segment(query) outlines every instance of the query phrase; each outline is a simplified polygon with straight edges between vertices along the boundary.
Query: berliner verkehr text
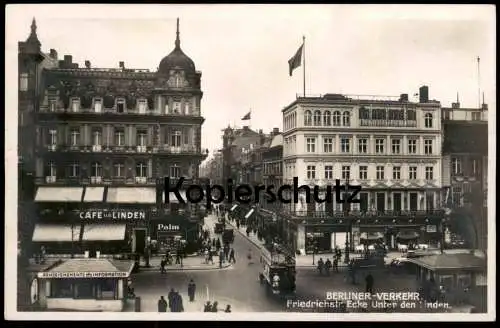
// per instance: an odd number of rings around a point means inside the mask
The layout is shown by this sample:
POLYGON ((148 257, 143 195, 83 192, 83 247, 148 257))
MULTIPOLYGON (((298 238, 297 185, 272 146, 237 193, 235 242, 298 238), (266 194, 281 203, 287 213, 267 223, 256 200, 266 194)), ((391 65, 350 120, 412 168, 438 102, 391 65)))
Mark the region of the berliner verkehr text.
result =
POLYGON ((246 184, 234 185, 233 180, 229 178, 226 182, 226 186, 206 184, 205 185, 197 184, 184 185, 185 177, 178 178, 175 185, 171 185, 169 176, 164 178, 164 187, 165 203, 175 202, 196 204, 205 201, 208 208, 213 204, 218 204, 224 201, 228 203, 236 202, 246 204, 252 203, 257 204, 264 199, 269 203, 279 202, 286 204, 303 202, 310 203, 312 199, 317 203, 332 203, 334 198, 337 203, 360 203, 358 196, 362 186, 355 186, 348 184, 342 184, 339 179, 335 180, 335 184, 322 186, 315 186, 303 185, 299 186, 298 181, 298 177, 293 177, 293 185, 282 185, 276 190, 275 185, 250 185, 246 184), (185 199, 181 194, 181 190, 185 190, 185 199), (302 193, 306 194, 304 198, 298 197, 302 193), (170 199, 173 195, 176 199, 170 199))

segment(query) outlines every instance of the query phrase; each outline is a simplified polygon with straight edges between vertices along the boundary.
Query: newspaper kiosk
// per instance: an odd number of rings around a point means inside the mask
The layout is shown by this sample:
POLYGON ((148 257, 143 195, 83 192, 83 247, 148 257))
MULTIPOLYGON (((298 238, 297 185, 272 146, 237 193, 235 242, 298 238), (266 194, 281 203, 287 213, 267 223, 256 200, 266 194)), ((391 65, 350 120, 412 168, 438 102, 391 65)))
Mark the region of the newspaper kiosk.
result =
POLYGON ((127 282, 134 265, 133 261, 120 261, 108 259, 84 258, 86 259, 69 259, 47 270, 38 273, 38 299, 40 308, 51 311, 94 311, 119 312, 123 310, 127 294, 127 282))

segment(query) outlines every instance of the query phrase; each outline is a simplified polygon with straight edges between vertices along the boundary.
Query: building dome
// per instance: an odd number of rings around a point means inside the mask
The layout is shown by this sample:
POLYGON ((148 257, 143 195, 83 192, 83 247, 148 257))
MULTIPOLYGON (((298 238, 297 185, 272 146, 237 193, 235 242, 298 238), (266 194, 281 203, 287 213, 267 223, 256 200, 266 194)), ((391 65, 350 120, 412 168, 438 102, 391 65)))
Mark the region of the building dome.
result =
POLYGON ((168 55, 162 59, 159 66, 158 73, 170 75, 170 71, 174 69, 184 70, 187 73, 195 73, 195 65, 193 61, 182 51, 180 46, 179 29, 179 19, 177 19, 177 30, 176 34, 175 47, 173 51, 168 55))

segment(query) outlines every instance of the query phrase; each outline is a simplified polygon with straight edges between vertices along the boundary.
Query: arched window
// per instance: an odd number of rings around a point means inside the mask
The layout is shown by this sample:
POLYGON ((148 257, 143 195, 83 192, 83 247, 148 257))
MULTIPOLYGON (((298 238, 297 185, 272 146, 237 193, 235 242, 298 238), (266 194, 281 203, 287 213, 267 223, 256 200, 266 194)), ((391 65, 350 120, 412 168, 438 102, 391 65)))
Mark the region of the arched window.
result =
POLYGON ((374 109, 372 112, 372 119, 381 120, 385 120, 386 118, 386 110, 384 109, 378 108, 380 109, 374 109))
POLYGON ((180 73, 176 73, 174 77, 174 86, 175 88, 179 88, 183 86, 182 83, 183 85, 182 77, 180 73))
POLYGON ((365 107, 361 107, 359 110, 359 118, 362 119, 370 119, 370 114, 369 109, 365 107))
POLYGON ((335 111, 333 114, 333 125, 336 126, 340 126, 341 124, 341 115, 339 111, 335 111))
POLYGON ((428 128, 432 128, 433 124, 433 118, 432 114, 428 113, 426 114, 425 115, 425 127, 428 128))
POLYGON ((141 162, 138 162, 136 166, 136 177, 147 177, 147 165, 145 163, 141 162))
POLYGON ((312 124, 312 115, 311 111, 307 110, 304 113, 304 126, 311 126, 312 124))
POLYGON ((343 114, 343 126, 350 126, 350 112, 346 111, 343 114))
POLYGON ((326 126, 331 126, 331 112, 327 110, 327 111, 324 112, 323 117, 323 125, 326 126))
POLYGON ((313 117, 314 125, 315 126, 321 126, 321 111, 317 110, 314 113, 314 119, 313 117))
POLYGON ((101 177, 102 175, 102 165, 98 162, 93 162, 91 166, 91 177, 101 177))
POLYGON ((171 135, 171 144, 169 144, 173 147, 180 147, 182 142, 182 135, 181 131, 175 130, 171 135))

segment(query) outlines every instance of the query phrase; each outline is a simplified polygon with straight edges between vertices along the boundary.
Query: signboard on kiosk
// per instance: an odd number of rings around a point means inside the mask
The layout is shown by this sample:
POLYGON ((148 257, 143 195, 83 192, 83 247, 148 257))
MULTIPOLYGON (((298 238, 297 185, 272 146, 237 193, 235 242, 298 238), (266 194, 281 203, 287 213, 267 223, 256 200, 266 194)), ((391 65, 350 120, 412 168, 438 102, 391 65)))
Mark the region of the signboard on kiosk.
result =
POLYGON ((128 277, 128 272, 38 272, 38 278, 47 279, 64 279, 73 278, 77 279, 82 278, 124 278, 128 277))

